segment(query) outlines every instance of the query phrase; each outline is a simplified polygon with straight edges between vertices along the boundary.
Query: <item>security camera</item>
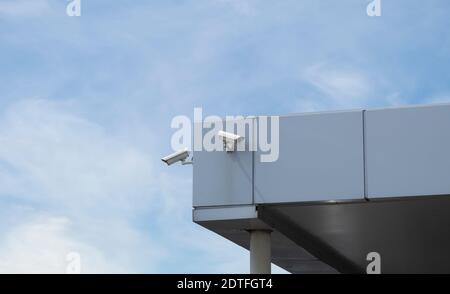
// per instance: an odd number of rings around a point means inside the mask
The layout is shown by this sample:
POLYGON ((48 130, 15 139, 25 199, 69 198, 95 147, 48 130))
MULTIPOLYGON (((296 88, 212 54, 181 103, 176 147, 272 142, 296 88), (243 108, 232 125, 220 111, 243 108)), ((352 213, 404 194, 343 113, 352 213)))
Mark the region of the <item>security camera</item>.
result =
POLYGON ((222 131, 219 131, 218 136, 220 138, 223 140, 224 148, 227 152, 231 152, 235 151, 236 147, 238 142, 244 139, 244 137, 231 133, 226 132, 222 131))
POLYGON ((183 149, 167 156, 161 159, 164 162, 169 166, 177 162, 181 162, 183 165, 192 163, 192 161, 186 161, 186 160, 189 156, 189 152, 187 149, 183 149))

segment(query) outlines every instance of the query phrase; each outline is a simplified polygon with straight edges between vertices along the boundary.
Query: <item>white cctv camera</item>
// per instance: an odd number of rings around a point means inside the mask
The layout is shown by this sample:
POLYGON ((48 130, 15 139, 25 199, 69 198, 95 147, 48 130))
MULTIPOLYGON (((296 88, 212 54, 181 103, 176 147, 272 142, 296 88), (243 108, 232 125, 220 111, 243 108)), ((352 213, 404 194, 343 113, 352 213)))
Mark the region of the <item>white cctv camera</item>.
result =
POLYGON ((192 164, 192 161, 186 161, 186 160, 189 156, 189 152, 187 149, 183 149, 167 156, 161 159, 164 162, 169 166, 177 162, 181 162, 182 164, 183 165, 188 164, 192 164))
POLYGON ((222 131, 219 131, 218 136, 220 138, 223 140, 224 148, 227 152, 231 152, 235 151, 237 144, 237 143, 243 139, 244 139, 244 137, 231 133, 226 132, 222 131))

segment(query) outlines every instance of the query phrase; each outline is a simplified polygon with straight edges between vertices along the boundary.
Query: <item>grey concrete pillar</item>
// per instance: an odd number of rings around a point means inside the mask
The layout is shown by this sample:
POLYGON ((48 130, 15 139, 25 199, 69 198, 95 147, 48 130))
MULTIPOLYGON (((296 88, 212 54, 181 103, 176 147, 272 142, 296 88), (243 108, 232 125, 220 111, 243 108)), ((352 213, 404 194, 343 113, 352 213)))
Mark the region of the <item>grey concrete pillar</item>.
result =
POLYGON ((250 234, 250 274, 271 274, 271 232, 267 230, 253 230, 249 232, 250 234))

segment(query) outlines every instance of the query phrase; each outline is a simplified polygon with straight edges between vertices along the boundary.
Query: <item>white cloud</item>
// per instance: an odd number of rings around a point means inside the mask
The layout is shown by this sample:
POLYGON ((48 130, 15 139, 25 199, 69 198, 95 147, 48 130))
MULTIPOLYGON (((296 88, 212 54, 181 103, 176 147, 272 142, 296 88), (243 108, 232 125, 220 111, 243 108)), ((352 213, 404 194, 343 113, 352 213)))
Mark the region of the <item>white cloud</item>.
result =
POLYGON ((425 100, 426 103, 449 103, 450 101, 450 94, 437 94, 439 95, 435 95, 426 99, 425 100))
POLYGON ((76 251, 81 253, 83 272, 101 273, 128 272, 209 272, 247 273, 247 254, 244 249, 192 223, 191 216, 191 181, 175 175, 156 174, 152 169, 153 163, 149 150, 142 151, 140 147, 121 140, 121 136, 77 114, 76 104, 34 99, 15 103, 0 115, 0 213, 0 226, 0 272, 64 272, 66 263, 64 259, 68 252, 76 251), (176 268, 167 268, 165 264, 178 259, 188 261, 176 268), (146 221, 138 220, 139 216, 146 221))
POLYGON ((399 106, 408 104, 408 101, 403 98, 405 97, 402 97, 401 93, 397 92, 395 92, 386 96, 386 104, 390 106, 399 106))
POLYGON ((69 232, 70 222, 68 218, 46 217, 42 216, 33 219, 31 222, 25 223, 15 227, 4 235, 0 247, 0 273, 65 273, 67 265, 66 256, 71 252, 76 252, 80 253, 81 259, 81 269, 83 273, 96 272, 117 272, 124 271, 114 264, 114 259, 105 257, 99 250, 76 240, 69 232), (83 260, 87 262, 85 271, 84 269, 83 260))
POLYGON ((256 13, 256 8, 255 1, 249 0, 214 0, 219 3, 228 5, 234 9, 237 13, 248 16, 257 14, 256 13))
POLYGON ((0 248, 0 273, 65 273, 68 264, 67 255, 72 252, 80 253, 81 261, 81 273, 132 273, 138 271, 135 259, 142 258, 147 261, 157 262, 160 258, 165 256, 164 250, 160 247, 156 253, 151 250, 158 249, 142 239, 141 233, 137 232, 128 226, 121 226, 111 221, 107 226, 100 226, 95 223, 88 224, 92 227, 81 226, 73 222, 68 217, 56 217, 43 214, 37 214, 27 218, 27 221, 21 223, 2 233, 0 248), (99 237, 111 242, 117 242, 117 245, 102 246, 101 242, 85 237, 95 232, 99 237), (146 244, 146 250, 139 253, 146 244))
POLYGON ((48 203, 58 203, 74 209, 87 209, 102 200, 110 209, 139 207, 144 199, 151 191, 153 183, 150 158, 148 154, 131 146, 110 134, 100 126, 67 111, 70 105, 59 104, 43 100, 28 100, 16 104, 9 108, 0 122, 0 183, 7 183, 8 190, 2 192, 33 200, 44 201, 48 203), (1 170, 1 163, 8 167, 9 171, 1 170), (15 176, 11 178, 11 171, 15 176))
POLYGON ((155 241, 155 232, 136 229, 129 218, 147 207, 156 188, 149 155, 119 139, 100 126, 78 115, 72 109, 74 105, 43 100, 26 100, 14 104, 0 116, 0 201, 2 210, 10 210, 18 203, 29 208, 19 210, 20 220, 10 214, 0 214, 0 222, 13 224, 0 230, 3 237, 0 244, 0 272, 62 272, 65 255, 71 251, 79 251, 84 257, 84 272, 131 272, 154 271, 165 254, 164 248, 155 241))
POLYGON ((302 75, 303 79, 319 90, 321 94, 325 96, 333 106, 342 107, 351 107, 360 106, 367 102, 372 88, 370 80, 365 74, 359 71, 351 69, 343 69, 339 67, 322 64, 317 64, 306 69, 302 75))
POLYGON ((2 0, 0 3, 0 16, 17 17, 30 17, 41 16, 49 12, 50 6, 47 0, 2 0))
POLYGON ((301 98, 296 101, 296 102, 293 107, 294 111, 299 112, 313 112, 326 110, 328 105, 324 101, 320 99, 305 98, 301 98))

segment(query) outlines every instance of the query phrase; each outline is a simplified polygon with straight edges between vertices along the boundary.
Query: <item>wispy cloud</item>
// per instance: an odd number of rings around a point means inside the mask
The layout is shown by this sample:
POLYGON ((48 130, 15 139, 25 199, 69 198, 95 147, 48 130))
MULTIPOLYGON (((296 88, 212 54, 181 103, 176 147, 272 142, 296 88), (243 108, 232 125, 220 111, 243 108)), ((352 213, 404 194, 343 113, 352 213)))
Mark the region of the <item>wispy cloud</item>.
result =
POLYGON ((317 64, 306 69, 304 72, 302 77, 319 91, 324 98, 330 99, 334 107, 353 107, 363 105, 369 98, 372 87, 370 80, 365 74, 366 73, 356 70, 342 68, 338 66, 323 64, 317 64))
POLYGON ((150 150, 142 151, 140 147, 123 141, 115 133, 109 133, 101 126, 76 113, 76 103, 35 99, 21 101, 12 105, 0 115, 0 211, 15 211, 15 213, 0 213, 0 223, 10 225, 0 228, 0 272, 38 272, 61 273, 65 271, 67 254, 73 251, 80 252, 82 259, 82 271, 92 273, 133 272, 246 272, 246 251, 231 243, 224 244, 223 240, 191 222, 190 180, 183 180, 175 175, 156 174, 152 169, 153 161, 149 156, 150 150), (184 265, 170 268, 171 260, 185 261, 184 265), (201 267, 192 261, 197 258, 205 262, 201 267), (149 225, 142 225, 144 218, 149 225))
POLYGON ((424 103, 449 103, 450 101, 450 92, 449 94, 445 93, 440 93, 442 94, 437 94, 430 97, 427 97, 425 100, 424 98, 424 103))
POLYGON ((255 0, 213 0, 221 4, 229 5, 231 7, 238 13, 244 15, 248 16, 250 15, 254 15, 258 12, 257 11, 255 0))
MULTIPOLYGON (((136 229, 129 216, 146 209, 145 203, 151 203, 151 197, 155 195, 154 175, 151 170, 152 164, 147 154, 105 132, 102 127, 83 118, 70 111, 70 103, 59 103, 42 100, 25 100, 11 106, 0 118, 0 184, 0 200, 2 208, 14 209, 17 202, 31 209, 19 211, 27 222, 17 221, 3 233, 2 253, 0 257, 0 271, 37 272, 60 272, 64 267, 66 253, 77 250, 84 258, 84 272, 129 272, 156 269, 164 253, 163 247, 152 241, 152 233, 136 229), (141 252, 137 248, 148 247, 147 251, 141 252), (149 264, 141 264, 142 260, 149 264)), ((0 216, 2 222, 11 222, 9 214, 0 216)))
POLYGON ((131 268, 126 269, 117 264, 117 258, 105 255, 101 250, 84 243, 71 233, 71 225, 70 220, 64 217, 52 217, 40 215, 33 218, 28 222, 13 227, 3 234, 0 249, 0 273, 65 273, 68 264, 66 258, 70 252, 78 252, 82 258, 81 261, 81 272, 86 273, 117 272, 125 272, 131 268))
POLYGON ((0 19, 2 16, 7 17, 31 17, 42 16, 46 14, 50 11, 50 5, 48 0, 2 0, 0 3, 0 19))
POLYGON ((124 209, 129 206, 140 206, 144 196, 150 192, 154 183, 151 169, 152 165, 148 153, 138 150, 105 131, 100 125, 93 123, 74 114, 69 111, 70 103, 59 103, 36 99, 23 101, 15 104, 8 109, 0 119, 0 161, 14 171, 19 180, 17 189, 23 194, 22 185, 29 187, 25 197, 32 200, 46 201, 50 203, 58 201, 75 210, 89 208, 92 199, 105 201, 106 206, 124 209))
POLYGON ((182 272, 244 272, 248 270, 247 251, 191 222, 191 174, 189 169, 163 169, 158 158, 169 148, 170 120, 175 115, 192 113, 193 106, 203 106, 212 114, 267 114, 418 103, 447 100, 449 89, 449 32, 446 11, 448 0, 411 3, 407 0, 386 1, 381 19, 368 18, 362 1, 289 0, 279 1, 252 0, 130 1, 83 1, 83 16, 75 19, 65 16, 65 0, 0 0, 0 54, 0 110, 0 251, 3 271, 45 271, 62 270, 62 265, 54 262, 73 246, 85 253, 86 271, 182 272), (39 261, 37 254, 47 246, 55 256, 39 261), (34 232, 40 232, 55 244, 53 248, 34 232), (41 100, 20 100, 25 97, 43 97, 41 100))

